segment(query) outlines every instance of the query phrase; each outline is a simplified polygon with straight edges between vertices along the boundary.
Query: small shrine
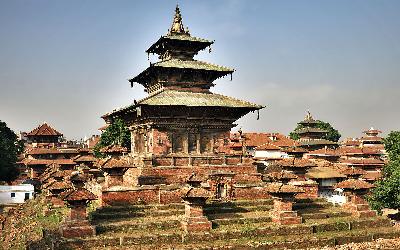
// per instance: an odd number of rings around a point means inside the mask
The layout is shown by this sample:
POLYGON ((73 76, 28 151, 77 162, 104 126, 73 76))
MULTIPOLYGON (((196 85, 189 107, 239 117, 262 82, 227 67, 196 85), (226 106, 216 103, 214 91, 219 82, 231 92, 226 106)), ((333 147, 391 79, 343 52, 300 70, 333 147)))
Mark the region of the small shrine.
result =
POLYGON ((64 201, 60 198, 60 194, 67 190, 72 188, 72 186, 69 182, 63 181, 58 181, 56 180, 52 182, 45 188, 49 191, 49 193, 47 197, 50 201, 54 208, 55 207, 60 207, 64 206, 64 201))
POLYGON ((212 224, 204 214, 203 209, 206 203, 206 200, 210 198, 212 195, 210 192, 203 188, 199 187, 189 187, 184 189, 182 198, 185 204, 185 218, 182 225, 186 233, 199 232, 210 231, 212 227, 212 224))
POLYGON ((302 223, 302 217, 298 216, 296 211, 293 211, 293 204, 296 193, 297 194, 304 192, 302 188, 289 184, 289 181, 298 177, 290 172, 284 171, 274 172, 267 174, 268 178, 274 182, 267 184, 267 190, 269 194, 273 197, 274 201, 274 206, 271 212, 272 221, 276 223, 281 225, 298 224, 302 223))
POLYGON ((124 182, 124 175, 128 168, 132 167, 132 163, 130 162, 128 157, 111 157, 113 158, 108 158, 103 160, 99 162, 99 167, 106 173, 105 176, 106 186, 107 188, 115 186, 123 186, 124 182))
POLYGON ((366 200, 365 201, 365 196, 374 185, 362 180, 349 179, 336 184, 335 188, 339 188, 343 190, 346 197, 348 201, 342 206, 346 209, 351 212, 353 216, 361 218, 367 217, 376 216, 376 212, 371 210, 366 200))
POLYGON ((208 183, 210 187, 210 191, 214 194, 214 198, 223 200, 225 199, 229 199, 233 197, 234 183, 234 179, 235 173, 231 171, 215 170, 216 171, 211 171, 208 178, 208 183))
POLYGON ((91 236, 95 235, 95 227, 90 224, 88 220, 87 213, 87 206, 90 201, 98 199, 94 194, 87 190, 82 188, 75 188, 61 194, 61 198, 68 203, 70 210, 69 216, 63 221, 60 227, 60 232, 63 237, 68 238, 80 237, 91 236))

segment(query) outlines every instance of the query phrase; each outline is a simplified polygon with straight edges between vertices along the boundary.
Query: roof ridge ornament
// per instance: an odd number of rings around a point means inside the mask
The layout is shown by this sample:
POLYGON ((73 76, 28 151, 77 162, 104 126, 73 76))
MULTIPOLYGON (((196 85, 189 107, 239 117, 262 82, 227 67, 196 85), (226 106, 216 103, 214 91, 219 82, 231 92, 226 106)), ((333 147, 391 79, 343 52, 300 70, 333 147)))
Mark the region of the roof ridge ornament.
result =
POLYGON ((305 119, 306 121, 313 120, 314 120, 311 114, 309 108, 306 113, 307 113, 305 119))
POLYGON ((178 3, 175 10, 175 13, 172 24, 171 28, 168 32, 168 35, 190 35, 188 27, 185 29, 183 25, 181 12, 180 11, 178 3))

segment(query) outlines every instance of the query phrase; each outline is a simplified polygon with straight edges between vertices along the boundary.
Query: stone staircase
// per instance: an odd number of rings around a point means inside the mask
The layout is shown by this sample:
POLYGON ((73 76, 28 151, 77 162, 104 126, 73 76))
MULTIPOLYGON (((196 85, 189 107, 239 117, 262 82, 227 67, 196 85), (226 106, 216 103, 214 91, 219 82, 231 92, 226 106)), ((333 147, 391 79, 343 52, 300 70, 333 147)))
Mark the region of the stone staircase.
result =
POLYGON ((257 200, 253 201, 239 201, 225 202, 213 201, 207 204, 204 211, 208 219, 212 221, 213 229, 208 233, 201 233, 185 234, 181 227, 180 221, 184 218, 184 204, 153 205, 117 206, 100 208, 90 215, 92 222, 96 227, 97 235, 93 237, 76 239, 67 239, 60 243, 60 247, 64 249, 191 249, 245 249, 251 248, 258 249, 279 249, 288 248, 297 249, 322 246, 331 246, 354 242, 370 241, 379 238, 387 238, 400 237, 400 230, 393 228, 390 220, 379 216, 365 219, 356 219, 339 207, 334 206, 322 200, 299 200, 293 206, 303 218, 303 223, 298 225, 284 226, 279 226, 271 222, 269 212, 272 208, 273 200, 257 200))

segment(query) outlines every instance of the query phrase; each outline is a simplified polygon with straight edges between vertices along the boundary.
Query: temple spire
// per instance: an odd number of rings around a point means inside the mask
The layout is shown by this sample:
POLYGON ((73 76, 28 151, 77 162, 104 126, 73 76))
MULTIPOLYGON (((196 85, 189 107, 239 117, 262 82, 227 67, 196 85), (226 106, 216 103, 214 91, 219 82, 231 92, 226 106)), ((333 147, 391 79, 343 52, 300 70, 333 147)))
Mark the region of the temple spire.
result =
POLYGON ((171 35, 190 35, 189 32, 188 27, 185 31, 182 20, 182 16, 178 5, 177 4, 175 11, 175 13, 172 24, 171 29, 170 29, 168 34, 171 35))
POLYGON ((313 120, 314 120, 309 110, 307 110, 305 119, 306 121, 313 120))

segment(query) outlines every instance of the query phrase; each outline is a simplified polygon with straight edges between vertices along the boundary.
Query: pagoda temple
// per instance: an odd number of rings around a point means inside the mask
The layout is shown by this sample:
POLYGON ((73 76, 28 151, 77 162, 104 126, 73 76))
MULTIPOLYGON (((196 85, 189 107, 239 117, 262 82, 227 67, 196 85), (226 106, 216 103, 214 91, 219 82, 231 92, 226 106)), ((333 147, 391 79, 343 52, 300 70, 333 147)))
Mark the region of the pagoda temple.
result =
MULTIPOLYGON (((128 170, 126 176, 134 176, 133 185, 155 184, 153 183, 173 184, 177 182, 184 182, 193 171, 190 167, 239 164, 252 159, 239 155, 230 155, 228 145, 231 128, 236 126, 235 121, 248 113, 260 110, 263 106, 211 92, 210 88, 215 85, 214 80, 233 74, 234 70, 230 68, 193 59, 199 52, 210 47, 214 42, 190 35, 188 28, 184 28, 180 10, 177 5, 171 26, 166 35, 161 36, 146 52, 150 54, 158 54, 159 61, 155 63, 150 63, 150 66, 138 75, 129 80, 130 84, 139 83, 144 87, 149 96, 102 116, 108 125, 115 119, 122 119, 128 126, 131 132, 131 150, 132 166, 135 170, 128 170), (168 175, 165 171, 168 166, 168 175)), ((256 169, 252 166, 250 172, 257 173, 256 169)), ((211 171, 212 166, 201 171, 211 171)))
POLYGON ((301 145, 301 146, 310 150, 315 150, 327 147, 331 148, 337 146, 337 143, 324 139, 324 137, 328 131, 318 128, 317 126, 319 122, 312 117, 311 113, 308 110, 306 116, 304 120, 297 123, 303 127, 294 132, 299 135, 298 141, 301 145))
POLYGON ((59 132, 53 128, 45 122, 27 134, 26 136, 28 139, 28 143, 31 143, 33 147, 52 147, 56 146, 63 135, 63 134, 59 132))

